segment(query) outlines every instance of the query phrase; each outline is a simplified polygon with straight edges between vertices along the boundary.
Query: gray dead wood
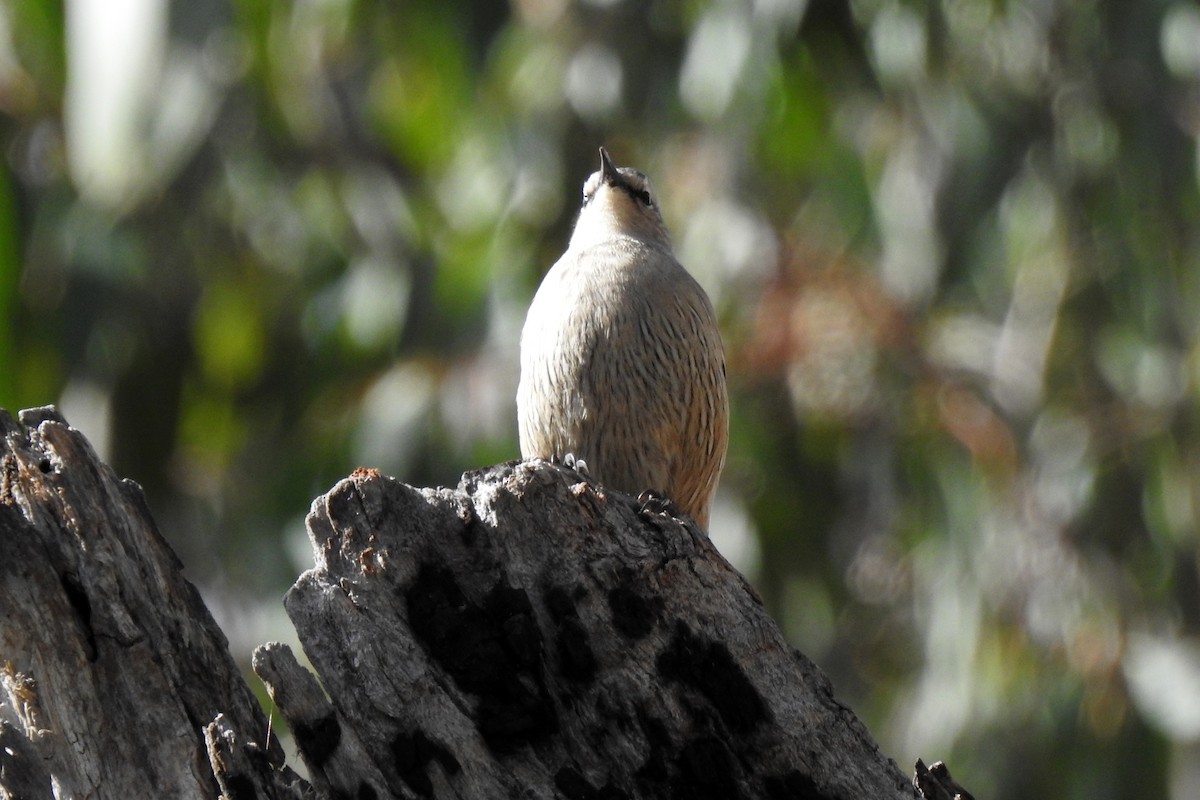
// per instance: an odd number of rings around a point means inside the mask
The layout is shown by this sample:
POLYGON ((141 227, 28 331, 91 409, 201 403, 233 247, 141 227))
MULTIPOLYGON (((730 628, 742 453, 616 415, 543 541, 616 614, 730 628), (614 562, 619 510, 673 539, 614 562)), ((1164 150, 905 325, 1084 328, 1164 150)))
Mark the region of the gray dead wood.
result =
POLYGON ((363 469, 315 501, 307 521, 316 563, 287 594, 285 604, 333 706, 328 706, 285 649, 260 650, 255 665, 291 723, 315 781, 345 795, 451 798, 915 798, 910 781, 882 754, 855 715, 834 698, 829 682, 809 660, 787 645, 755 593, 693 523, 643 512, 627 495, 602 493, 568 469, 533 460, 466 474, 457 489, 417 489, 363 469))
POLYGON ((280 644, 258 648, 253 664, 293 731, 309 769, 310 783, 297 779, 265 736, 268 723, 227 652, 226 642, 150 519, 139 489, 99 462, 86 440, 52 411, 23 411, 19 422, 0 414, 0 797, 459 798, 770 798, 913 798, 915 791, 851 712, 837 701, 821 671, 787 644, 752 590, 692 523, 642 511, 630 497, 592 487, 571 470, 538 461, 504 465, 465 475, 457 489, 417 489, 361 469, 314 502, 308 521, 315 561, 284 599, 316 676, 280 644))
POLYGON ((227 756, 265 764, 285 779, 279 746, 258 747, 252 743, 266 735, 267 720, 229 653, 226 641, 151 519, 140 489, 101 463, 86 439, 49 408, 22 411, 19 422, 0 411, 0 797, 33 800, 40 798, 211 798, 219 794, 204 729, 222 713, 223 741, 235 749, 227 756))

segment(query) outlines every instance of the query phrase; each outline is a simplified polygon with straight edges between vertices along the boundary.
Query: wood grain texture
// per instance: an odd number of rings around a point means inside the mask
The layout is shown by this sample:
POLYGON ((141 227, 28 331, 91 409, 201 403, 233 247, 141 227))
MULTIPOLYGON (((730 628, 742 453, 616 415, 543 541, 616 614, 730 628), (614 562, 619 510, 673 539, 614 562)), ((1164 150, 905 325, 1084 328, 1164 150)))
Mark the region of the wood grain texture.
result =
POLYGON ((633 498, 586 483, 576 472, 541 461, 516 462, 466 474, 456 489, 417 489, 361 469, 315 500, 307 521, 316 565, 299 578, 284 600, 315 674, 281 644, 263 645, 253 663, 293 732, 309 771, 307 782, 285 766, 262 711, 231 658, 224 638, 156 529, 137 486, 119 479, 53 410, 38 409, 0 422, 0 797, 373 798, 565 798, 569 800, 636 798, 913 798, 917 794, 811 662, 787 645, 753 591, 695 524, 641 511, 633 498))
MULTIPOLYGON (((284 601, 336 711, 313 752, 305 752, 314 775, 336 758, 337 741, 350 739, 365 751, 372 769, 395 795, 404 797, 731 798, 914 798, 909 780, 877 748, 859 720, 834 698, 829 682, 811 662, 788 646, 749 585, 718 553, 700 528, 668 517, 644 515, 626 494, 602 494, 570 470, 535 459, 466 474, 457 489, 415 489, 371 471, 360 471, 314 502, 308 521, 317 566, 301 577, 284 601)), ((381 786, 329 777, 331 789, 354 796, 381 786)), ((302 717, 281 685, 273 695, 286 717, 302 717)), ((311 706, 313 692, 300 690, 298 704, 311 706)))
MULTIPOLYGON (((87 440, 50 408, 22 411, 19 422, 0 409, 0 654, 0 782, 0 797, 215 797, 220 793, 209 762, 204 727, 224 713, 226 726, 247 744, 267 732, 267 720, 229 653, 226 640, 152 521, 139 486, 119 478, 99 460, 87 440)), ((283 756, 277 745, 260 750, 265 758, 279 765, 283 756)))

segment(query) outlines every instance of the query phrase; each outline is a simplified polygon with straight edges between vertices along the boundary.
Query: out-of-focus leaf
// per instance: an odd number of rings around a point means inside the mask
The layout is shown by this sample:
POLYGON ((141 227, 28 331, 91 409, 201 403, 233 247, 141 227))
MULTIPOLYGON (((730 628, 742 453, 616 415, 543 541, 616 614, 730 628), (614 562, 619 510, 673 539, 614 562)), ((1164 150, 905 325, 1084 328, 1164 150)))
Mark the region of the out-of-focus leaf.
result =
POLYGON ((265 355, 265 336, 263 328, 262 307, 250 287, 231 283, 219 283, 208 287, 197 310, 194 331, 196 349, 202 371, 206 378, 220 386, 235 389, 257 378, 261 371, 265 355))
POLYGON ((385 31, 393 38, 388 40, 388 54, 373 71, 368 97, 371 115, 384 140, 398 157, 414 168, 435 172, 451 158, 462 131, 469 121, 473 94, 461 29, 456 23, 457 11, 450 5, 410 6, 391 23, 397 27, 385 31))

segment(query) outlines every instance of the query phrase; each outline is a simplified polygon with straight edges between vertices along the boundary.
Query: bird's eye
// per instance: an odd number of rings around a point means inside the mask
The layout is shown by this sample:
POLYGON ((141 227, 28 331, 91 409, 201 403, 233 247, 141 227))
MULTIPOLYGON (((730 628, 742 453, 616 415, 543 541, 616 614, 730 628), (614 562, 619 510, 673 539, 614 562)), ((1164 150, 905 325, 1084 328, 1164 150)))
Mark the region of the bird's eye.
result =
POLYGON ((582 198, 582 206, 585 207, 589 204, 592 199, 593 194, 585 191, 582 198))
POLYGON ((634 196, 645 206, 650 207, 653 205, 651 197, 647 190, 633 191, 634 196))

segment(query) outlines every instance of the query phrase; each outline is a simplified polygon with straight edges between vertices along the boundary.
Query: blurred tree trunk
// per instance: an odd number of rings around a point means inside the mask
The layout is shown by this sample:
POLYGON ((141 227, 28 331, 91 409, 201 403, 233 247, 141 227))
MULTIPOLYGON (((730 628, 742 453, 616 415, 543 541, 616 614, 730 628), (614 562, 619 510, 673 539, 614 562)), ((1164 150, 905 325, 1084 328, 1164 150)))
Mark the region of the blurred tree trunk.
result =
POLYGON ((3 483, 0 487, 0 679, 0 797, 277 797, 854 798, 914 797, 914 791, 811 662, 788 646, 751 589, 692 523, 639 511, 632 498, 598 491, 573 472, 541 462, 508 464, 465 475, 458 489, 416 489, 362 469, 315 501, 307 522, 317 565, 300 578, 284 600, 321 683, 282 644, 259 647, 253 663, 293 731, 308 767, 311 785, 286 768, 262 712, 229 655, 225 640, 153 525, 137 487, 112 475, 83 438, 50 409, 22 413, 19 424, 1 411, 3 483))

